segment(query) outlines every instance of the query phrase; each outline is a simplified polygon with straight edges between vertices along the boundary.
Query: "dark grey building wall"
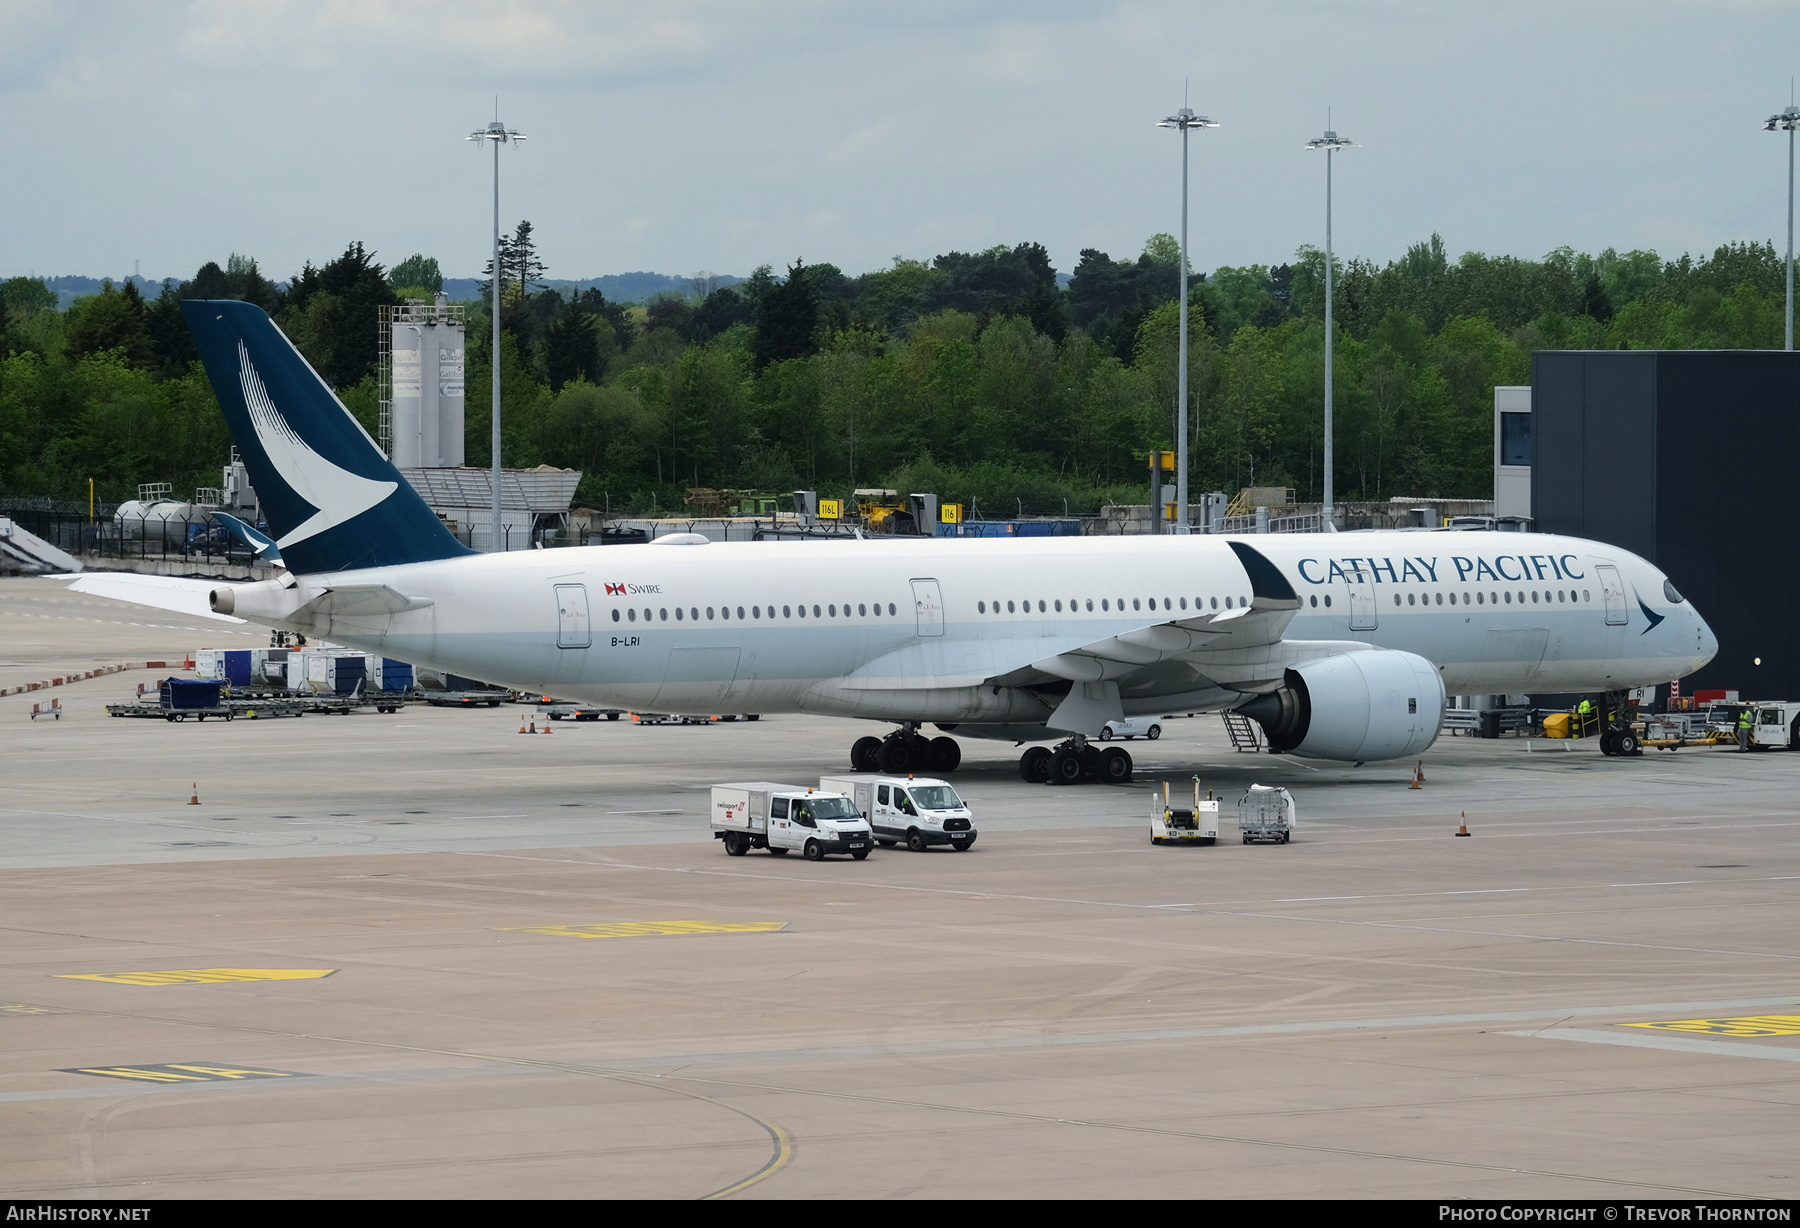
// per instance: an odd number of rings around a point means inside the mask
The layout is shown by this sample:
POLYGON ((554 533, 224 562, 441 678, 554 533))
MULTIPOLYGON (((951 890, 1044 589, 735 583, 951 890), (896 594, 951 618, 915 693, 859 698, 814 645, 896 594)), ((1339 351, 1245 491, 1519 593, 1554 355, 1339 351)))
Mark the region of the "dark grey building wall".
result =
POLYGON ((1630 550, 1658 565, 1696 606, 1720 639, 1719 655, 1689 681, 1689 686, 1735 688, 1754 698, 1800 698, 1800 431, 1800 354, 1771 351, 1538 352, 1533 361, 1534 466, 1533 492, 1536 529, 1596 539, 1630 550))

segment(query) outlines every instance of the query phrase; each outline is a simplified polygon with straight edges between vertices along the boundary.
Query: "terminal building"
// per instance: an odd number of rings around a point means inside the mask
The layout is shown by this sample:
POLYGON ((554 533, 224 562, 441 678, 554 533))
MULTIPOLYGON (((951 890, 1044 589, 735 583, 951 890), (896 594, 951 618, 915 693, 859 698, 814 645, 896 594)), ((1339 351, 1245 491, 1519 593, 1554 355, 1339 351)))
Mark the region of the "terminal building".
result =
POLYGON ((1660 567, 1706 619, 1720 642, 1716 658, 1683 684, 1690 689, 1736 689, 1749 699, 1800 698, 1800 537, 1793 498, 1800 485, 1800 353, 1777 351, 1545 351, 1534 354, 1531 389, 1496 389, 1496 499, 1499 512, 1530 515, 1534 530, 1590 538, 1628 549, 1660 567), (1520 468, 1529 467, 1529 509, 1519 507, 1520 468))

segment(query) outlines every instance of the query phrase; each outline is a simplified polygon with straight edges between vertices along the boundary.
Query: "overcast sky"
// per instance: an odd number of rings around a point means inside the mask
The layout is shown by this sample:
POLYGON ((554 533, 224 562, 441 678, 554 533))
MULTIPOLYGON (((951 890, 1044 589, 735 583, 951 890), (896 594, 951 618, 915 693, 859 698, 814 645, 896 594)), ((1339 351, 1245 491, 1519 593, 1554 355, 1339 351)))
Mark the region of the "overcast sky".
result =
POLYGON ((494 112, 530 139, 501 153, 501 221, 532 220, 553 278, 633 271, 747 273, 758 264, 831 261, 853 275, 907 257, 1038 240, 1066 273, 1086 246, 1133 257, 1150 234, 1179 227, 1179 137, 1152 124, 1181 105, 1185 77, 1195 109, 1223 126, 1191 137, 1193 267, 1280 261, 1323 237, 1324 157, 1302 149, 1327 123, 1363 146, 1337 157, 1335 249, 1385 262, 1436 229, 1450 248, 1537 257, 1556 246, 1704 252, 1729 239, 1785 240, 1786 142, 1759 124, 1789 101, 1789 75, 1800 70, 1800 0, 1443 0, 1259 0, 1253 3, 654 3, 205 0, 187 5, 0 0, 0 110, 7 118, 6 189, 0 196, 0 275, 47 274, 190 276, 202 262, 242 251, 279 279, 360 239, 389 264, 415 251, 436 256, 448 276, 477 275, 491 242, 491 155, 461 140, 494 112))

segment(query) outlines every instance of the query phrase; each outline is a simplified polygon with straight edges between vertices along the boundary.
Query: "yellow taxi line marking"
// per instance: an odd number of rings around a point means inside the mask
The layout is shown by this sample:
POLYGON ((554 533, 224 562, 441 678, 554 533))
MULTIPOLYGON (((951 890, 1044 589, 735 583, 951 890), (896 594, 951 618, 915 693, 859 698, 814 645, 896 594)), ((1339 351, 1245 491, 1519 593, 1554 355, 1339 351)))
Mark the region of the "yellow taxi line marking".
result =
POLYGON ((1800 1015, 1764 1015, 1750 1017, 1626 1023, 1618 1026, 1675 1031, 1733 1037, 1800 1035, 1800 1015))
POLYGON ((336 969, 267 969, 209 968, 194 969, 83 974, 59 974, 59 979, 77 979, 144 986, 187 984, 319 979, 332 975, 336 969))
POLYGON ((301 1073, 257 1068, 244 1068, 214 1063, 189 1063, 85 1068, 63 1068, 63 1073, 75 1073, 156 1083, 171 1083, 301 1077, 309 1077, 301 1073))
POLYGON ((715 922, 678 920, 649 922, 621 922, 580 925, 523 927, 500 927, 505 931, 580 938, 603 938, 649 936, 673 936, 720 933, 776 932, 786 929, 788 922, 715 922))

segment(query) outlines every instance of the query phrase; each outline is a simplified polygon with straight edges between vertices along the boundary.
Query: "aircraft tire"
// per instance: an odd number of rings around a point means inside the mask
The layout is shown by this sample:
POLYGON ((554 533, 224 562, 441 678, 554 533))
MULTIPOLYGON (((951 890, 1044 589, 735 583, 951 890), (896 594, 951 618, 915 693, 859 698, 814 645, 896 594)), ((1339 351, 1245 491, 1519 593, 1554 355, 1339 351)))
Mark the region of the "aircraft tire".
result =
POLYGON ((1029 748, 1020 756, 1019 767, 1022 778, 1028 783, 1039 784, 1049 781, 1050 749, 1038 746, 1029 748))
POLYGON ((857 740, 851 749, 850 758, 853 769, 858 772, 874 772, 880 770, 880 761, 879 757, 882 746, 882 740, 873 736, 865 736, 857 740))
POLYGON ((1641 753, 1641 746, 1637 735, 1632 730, 1620 730, 1614 740, 1614 754, 1621 757, 1628 757, 1637 755, 1641 753))
POLYGON ((937 737, 928 742, 926 761, 930 771, 947 773, 954 772, 960 765, 961 755, 960 746, 954 739, 947 737, 937 737))
POLYGON ((1058 785, 1071 785, 1079 783, 1083 776, 1081 752, 1071 749, 1057 750, 1051 759, 1050 770, 1051 779, 1058 785))
POLYGON ((1604 756, 1611 757, 1617 754, 1616 743, 1616 731, 1609 729, 1602 731, 1599 739, 1601 752, 1604 756))
POLYGON ((895 736, 881 741, 878 753, 878 766, 880 771, 890 774, 904 774, 916 767, 921 756, 912 739, 904 736, 895 736))
POLYGON ((1132 779, 1133 764, 1131 757, 1124 749, 1115 747, 1103 752, 1100 763, 1100 778, 1103 783, 1112 784, 1126 784, 1132 779))

